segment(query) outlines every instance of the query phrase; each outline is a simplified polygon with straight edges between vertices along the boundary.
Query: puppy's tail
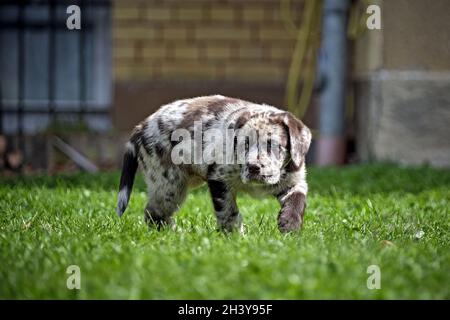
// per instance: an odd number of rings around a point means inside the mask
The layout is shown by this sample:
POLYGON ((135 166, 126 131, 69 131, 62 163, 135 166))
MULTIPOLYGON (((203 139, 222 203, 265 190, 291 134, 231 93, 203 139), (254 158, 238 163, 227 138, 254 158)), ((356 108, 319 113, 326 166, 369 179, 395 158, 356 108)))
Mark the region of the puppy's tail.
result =
POLYGON ((127 142, 126 147, 126 151, 123 158, 123 163, 121 175, 120 182, 118 197, 118 201, 116 211, 119 217, 123 214, 126 209, 129 200, 133 185, 136 172, 138 167, 137 152, 135 144, 131 142, 127 142))

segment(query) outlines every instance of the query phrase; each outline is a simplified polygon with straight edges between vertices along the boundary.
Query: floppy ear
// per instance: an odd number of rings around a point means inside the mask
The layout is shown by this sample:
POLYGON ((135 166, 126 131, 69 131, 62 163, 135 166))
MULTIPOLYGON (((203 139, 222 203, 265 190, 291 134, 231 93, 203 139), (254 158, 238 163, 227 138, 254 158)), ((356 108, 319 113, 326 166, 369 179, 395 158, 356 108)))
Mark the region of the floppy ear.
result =
POLYGON ((235 123, 234 125, 234 129, 241 129, 247 122, 250 118, 251 116, 250 112, 246 111, 245 111, 237 118, 235 123))
POLYGON ((297 170, 300 166, 309 148, 311 140, 311 133, 308 127, 299 120, 289 112, 286 112, 283 121, 288 130, 289 136, 289 145, 291 158, 294 165, 297 170))

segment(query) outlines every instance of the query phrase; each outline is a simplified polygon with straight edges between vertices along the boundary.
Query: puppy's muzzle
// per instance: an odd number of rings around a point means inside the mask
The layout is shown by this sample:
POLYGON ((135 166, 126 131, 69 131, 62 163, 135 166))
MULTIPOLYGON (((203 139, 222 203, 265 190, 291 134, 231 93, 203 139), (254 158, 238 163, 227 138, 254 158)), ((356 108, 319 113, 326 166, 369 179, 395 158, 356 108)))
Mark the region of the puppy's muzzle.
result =
POLYGON ((274 178, 273 175, 266 171, 261 165, 257 164, 251 164, 247 165, 245 177, 245 182, 267 183, 271 183, 269 182, 274 178))
POLYGON ((250 176, 259 176, 261 171, 261 167, 258 165, 254 164, 250 164, 249 166, 248 164, 248 171, 250 176))

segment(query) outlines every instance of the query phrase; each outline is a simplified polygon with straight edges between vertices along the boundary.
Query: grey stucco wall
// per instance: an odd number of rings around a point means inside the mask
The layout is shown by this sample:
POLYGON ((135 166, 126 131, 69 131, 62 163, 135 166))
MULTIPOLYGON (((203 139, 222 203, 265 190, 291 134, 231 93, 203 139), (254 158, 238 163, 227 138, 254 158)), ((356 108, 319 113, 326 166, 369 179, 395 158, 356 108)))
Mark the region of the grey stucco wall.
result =
POLYGON ((440 167, 450 167, 450 72, 386 71, 380 71, 358 81, 357 92, 358 118, 358 153, 363 160, 391 161, 411 165, 429 164, 440 167))

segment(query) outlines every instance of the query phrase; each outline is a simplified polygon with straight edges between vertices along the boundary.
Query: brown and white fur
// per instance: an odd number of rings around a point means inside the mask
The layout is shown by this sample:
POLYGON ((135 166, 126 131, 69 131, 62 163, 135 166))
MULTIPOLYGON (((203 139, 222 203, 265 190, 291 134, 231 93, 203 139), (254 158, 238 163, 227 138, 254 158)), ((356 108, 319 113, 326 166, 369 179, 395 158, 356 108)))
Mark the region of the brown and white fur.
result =
POLYGON ((242 218, 236 204, 236 193, 242 191, 257 195, 273 195, 279 200, 281 207, 278 217, 278 226, 281 233, 299 230, 302 224, 306 205, 307 186, 305 164, 305 155, 308 151, 311 139, 310 130, 290 113, 278 109, 274 107, 222 96, 221 95, 199 97, 176 101, 163 106, 135 127, 125 152, 118 199, 117 212, 120 217, 127 207, 136 171, 139 165, 143 171, 148 189, 148 203, 145 209, 145 218, 147 223, 159 226, 172 223, 172 216, 182 204, 189 188, 207 182, 210 191, 219 228, 226 231, 237 229, 242 231, 242 218), (171 159, 171 153, 178 141, 173 141, 172 134, 176 129, 186 129, 193 134, 194 124, 200 122, 203 130, 214 129, 220 130, 233 129, 242 132, 257 132, 259 141, 240 150, 239 143, 232 149, 235 154, 245 149, 245 162, 229 164, 211 163, 189 164, 184 163, 176 165, 171 159), (261 141, 273 140, 280 150, 277 157, 269 156, 268 152, 259 146, 261 141))

